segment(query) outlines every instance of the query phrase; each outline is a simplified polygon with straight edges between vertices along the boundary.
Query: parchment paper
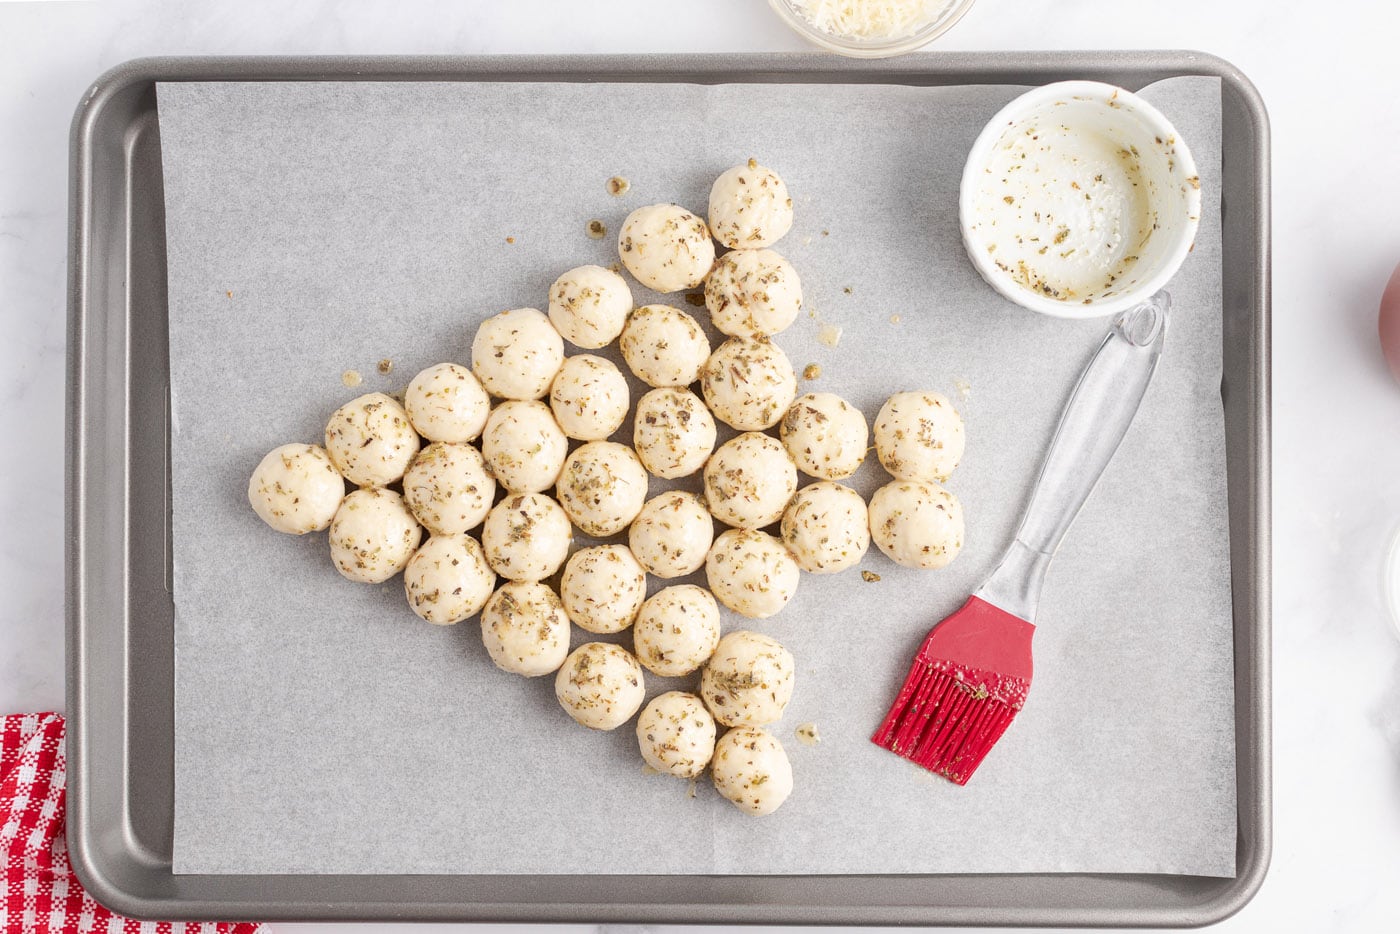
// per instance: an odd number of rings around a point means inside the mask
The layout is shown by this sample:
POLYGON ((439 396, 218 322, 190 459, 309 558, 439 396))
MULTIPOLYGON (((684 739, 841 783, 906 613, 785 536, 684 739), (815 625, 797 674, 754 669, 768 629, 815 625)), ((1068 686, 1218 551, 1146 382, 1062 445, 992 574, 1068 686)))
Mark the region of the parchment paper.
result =
MULTIPOLYGON (((1172 285, 1176 310, 1162 363, 1134 427, 1056 558, 1046 585, 1035 644, 1036 674, 1028 706, 967 788, 955 787, 869 743, 928 627, 961 604, 1007 545, 1063 402, 1109 323, 1056 321, 1010 306, 981 282, 961 251, 956 224, 956 186, 972 137, 1017 88, 471 84, 165 84, 158 89, 166 190, 174 431, 171 443, 177 653, 175 871, 185 873, 727 873, 1134 872, 1233 875, 1235 827, 1231 621, 1220 384, 1219 84, 1214 79, 1176 79, 1147 89, 1192 146, 1207 195, 1197 247, 1172 285), (796 598, 778 618, 752 623, 726 613, 725 628, 755 627, 785 642, 800 664, 795 696, 776 732, 792 757, 797 789, 781 811, 760 821, 739 813, 702 781, 693 800, 684 781, 643 774, 631 724, 607 735, 578 728, 554 702, 551 677, 530 681, 496 671, 483 651, 476 620, 441 629, 416 620, 396 578, 383 586, 351 585, 331 568, 324 534, 289 538, 266 529, 244 501, 247 478, 265 451, 288 441, 318 441, 329 412, 362 391, 401 389, 421 366, 466 359, 477 321, 506 307, 543 306, 550 281, 567 267, 616 261, 613 233, 631 208, 670 199, 703 212, 713 177, 752 155, 784 174, 796 201, 797 226, 778 246, 802 273, 810 312, 778 339, 799 370, 814 361, 823 371, 807 388, 840 392, 872 418, 885 397, 898 389, 937 388, 956 400, 967 422, 968 455, 949 483, 969 517, 965 552, 943 572, 903 571, 873 549, 862 565, 882 578, 804 575, 796 598), (793 731, 815 722, 823 742, 806 747, 793 731), (844 329, 835 349, 816 339, 826 324, 844 329), (613 174, 632 182, 620 199, 604 189, 613 174), (585 235, 593 217, 610 228, 602 242, 585 235), (363 373, 363 387, 341 385, 345 369, 363 373)), ((852 483, 867 496, 886 479, 872 455, 852 483)), ((695 683, 649 678, 649 695, 695 683)))

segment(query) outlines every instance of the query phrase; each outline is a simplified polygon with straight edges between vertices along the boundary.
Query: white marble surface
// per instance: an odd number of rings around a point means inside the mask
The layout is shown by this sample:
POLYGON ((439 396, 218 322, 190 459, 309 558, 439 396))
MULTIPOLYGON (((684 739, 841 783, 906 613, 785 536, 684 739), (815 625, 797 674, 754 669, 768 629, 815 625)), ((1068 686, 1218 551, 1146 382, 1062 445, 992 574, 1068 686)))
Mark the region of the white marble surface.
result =
MULTIPOLYGON (((1392 929, 1400 914, 1400 648, 1380 597, 1380 565, 1388 540, 1400 524, 1400 389, 1384 370, 1375 340, 1375 303, 1400 253, 1400 176, 1393 167, 1400 140, 1393 44, 1400 17, 1389 4, 1352 0, 1322 6, 1249 0, 1124 3, 1101 0, 983 0, 940 45, 952 49, 1189 47, 1221 54, 1252 76, 1270 106, 1274 132, 1274 391, 1275 842, 1272 870, 1258 898, 1221 928, 1234 931, 1358 931, 1392 929)), ((103 0, 0 2, 0 439, 0 711, 62 708, 64 288, 67 132, 73 105, 94 75, 129 57, 168 53, 540 53, 779 50, 803 47, 759 0, 598 0, 508 0, 499 4, 418 0, 356 0, 352 3, 275 0, 103 0)), ((334 925, 276 925, 277 932, 330 931, 334 925)))

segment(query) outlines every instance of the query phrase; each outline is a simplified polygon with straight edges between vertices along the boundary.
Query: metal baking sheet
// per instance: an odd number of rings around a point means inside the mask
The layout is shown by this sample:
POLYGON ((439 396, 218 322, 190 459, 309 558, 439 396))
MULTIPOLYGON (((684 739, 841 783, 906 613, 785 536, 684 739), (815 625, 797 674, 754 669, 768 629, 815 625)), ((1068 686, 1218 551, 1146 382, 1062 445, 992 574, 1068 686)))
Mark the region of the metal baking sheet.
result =
MULTIPOLYGON (((827 921, 878 923, 1201 923, 1241 905, 1261 879, 1267 852, 1267 281, 1265 119, 1246 82, 1223 63, 1197 55, 1154 56, 938 56, 870 66, 845 64, 814 56, 577 60, 274 60, 137 62, 99 81, 75 122, 74 356, 70 499, 76 546, 70 624, 80 650, 120 628, 130 662, 117 671, 152 693, 92 704, 86 693, 126 685, 99 666, 74 668, 69 708, 74 717, 74 860, 99 894, 137 913, 171 916, 396 916, 522 919, 827 921), (172 876, 169 869, 172 652, 169 627, 166 408, 168 402, 159 142, 153 109, 153 81, 252 79, 597 80, 719 82, 1041 83, 1069 76, 1090 77, 1135 87, 1181 73, 1222 77, 1226 216, 1224 381, 1235 610, 1239 828, 1237 879, 1228 881, 1166 876, 1016 876, 931 876, 787 877, 585 877, 588 881, 536 877, 172 876), (120 768, 124 751, 130 792, 100 808, 86 793, 110 790, 100 769, 120 768), (121 524, 97 518, 112 506, 130 521, 115 552, 91 533, 112 534, 121 524), (128 288, 107 301, 96 300, 115 269, 128 288), (83 612, 83 606, 126 607, 125 619, 83 612), (101 470, 83 470, 84 452, 100 450, 101 470), (93 718, 119 710, 125 721, 102 727, 93 718), (125 750, 88 750, 122 734, 125 750), (164 762, 161 784, 146 777, 152 762, 164 762), (124 599, 114 602, 100 584, 125 588, 124 599)), ((73 652, 72 659, 108 657, 73 652)))

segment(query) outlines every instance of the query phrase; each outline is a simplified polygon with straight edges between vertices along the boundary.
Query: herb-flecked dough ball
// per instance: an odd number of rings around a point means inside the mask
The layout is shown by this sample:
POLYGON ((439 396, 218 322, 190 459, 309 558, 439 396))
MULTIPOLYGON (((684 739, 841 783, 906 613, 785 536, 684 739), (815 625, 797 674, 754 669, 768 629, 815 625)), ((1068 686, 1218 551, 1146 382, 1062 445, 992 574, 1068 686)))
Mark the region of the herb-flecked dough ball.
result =
POLYGON ((695 494, 673 490, 662 493, 646 502, 629 528, 629 544, 634 555, 647 572, 664 579, 679 577, 695 572, 703 566, 714 537, 713 521, 706 507, 695 494))
POLYGON ((568 440, 549 408, 542 401, 504 401, 491 412, 482 435, 482 452, 489 469, 503 488, 514 493, 534 493, 546 491, 556 483, 568 452, 568 440))
POLYGON ((647 305, 636 309, 629 317, 620 339, 620 349, 625 361, 634 374, 646 384, 655 388, 688 386, 696 381, 710 356, 710 345, 702 329, 692 316, 681 310, 667 305, 647 305))
POLYGON ((576 722, 592 729, 607 731, 617 728, 631 718, 641 706, 645 696, 643 671, 636 658, 623 647, 609 643, 591 642, 576 648, 567 658, 555 678, 556 697, 563 708, 576 722))
POLYGON ((561 581, 561 597, 571 620, 585 631, 602 634, 620 632, 632 624, 646 596, 645 572, 627 546, 612 544, 581 549, 568 559, 561 581))
POLYGON ((502 312, 483 321, 479 327, 471 348, 472 369, 488 393, 502 399, 528 400, 539 399, 546 394, 564 359, 563 339, 544 314, 534 308, 520 308, 502 312))
POLYGON ((703 477, 706 501, 711 513, 721 521, 738 528, 758 529, 777 522, 797 488, 797 470, 785 447, 776 439, 763 433, 751 431, 738 435, 719 447, 705 465, 703 477))
POLYGON ((636 733, 642 757, 647 764, 658 772, 682 778, 693 778, 703 772, 714 752, 716 731, 714 720, 697 696, 673 690, 654 698, 643 710, 638 720, 636 733))
POLYGON ((947 397, 932 391, 899 392, 888 399, 876 417, 874 435, 877 456, 887 471, 897 479, 941 482, 947 479, 958 465, 965 449, 965 434, 962 419, 947 397))
POLYGON ((767 731, 756 727, 741 727, 727 732, 718 742, 711 763, 712 780, 718 792, 742 810, 754 816, 764 816, 776 810, 787 800, 793 789, 793 777, 790 762, 780 742, 767 731))
POLYGON ((746 165, 736 166, 722 173, 712 186, 709 202, 709 222, 716 240, 736 251, 769 247, 790 231, 793 221, 793 203, 785 183, 776 172, 750 159, 746 165))
POLYGON ((650 671, 663 677, 677 677, 693 673, 711 658, 720 640, 720 612, 714 597, 702 587, 682 584, 664 588, 646 600, 638 613, 634 629, 634 644, 639 662, 650 671))
POLYGON ((715 248, 704 220, 676 204, 654 204, 634 210, 625 220, 619 233, 618 248, 622 263, 640 283, 658 292, 669 293, 699 285, 710 271, 715 259, 715 248))
POLYGON ((626 528, 641 510, 646 498, 648 480, 646 471, 634 452, 627 446, 613 442, 593 441, 578 447, 566 460, 557 485, 559 501, 574 524, 587 535, 598 537, 610 536, 626 528))
POLYGON ((705 283, 705 301, 716 329, 729 336, 751 338, 775 335, 787 329, 798 317, 803 299, 801 283, 796 271, 786 259, 771 249, 733 250, 720 258, 705 283))
POLYGON ((410 606, 420 618, 435 624, 454 624, 466 619, 481 610, 496 585, 496 576, 489 567, 481 547, 476 540, 466 535, 433 535, 410 558, 404 571, 405 592, 410 606))
POLYGON ((934 569, 945 566, 957 557, 963 544, 964 520, 961 504, 953 494, 934 482, 894 480, 877 490, 869 503, 869 519, 872 538, 882 552, 897 563, 911 568, 934 569))
POLYGON ((479 451, 468 443, 434 442, 419 451, 405 474, 403 482, 404 498, 415 516, 431 533, 448 535, 466 532, 481 524, 494 502, 496 483, 479 451))
POLYGON ((299 535, 328 528, 345 496, 345 483, 325 450, 317 445, 295 443, 280 446, 267 454, 255 469, 248 484, 248 500, 255 513, 270 527, 279 532, 299 535))
POLYGON ((554 574, 565 561, 572 539, 572 530, 565 512, 558 503, 543 493, 510 494, 494 506, 488 515, 482 528, 482 544, 488 561, 495 572, 508 580, 528 581, 541 580, 554 574))
POLYGON ((453 363, 441 363, 419 372, 410 383, 405 393, 404 406, 411 423, 417 432, 429 441, 456 442, 471 442, 480 435, 490 410, 489 396, 469 368, 453 363))
POLYGON ((529 677, 546 675, 559 669, 567 656, 570 636, 569 621, 559 598, 549 586, 540 582, 509 581, 488 599, 481 613, 481 627, 483 643, 496 666, 504 671, 529 677))
POLYGON ((713 450, 717 437, 717 427, 713 417, 702 401, 688 389, 673 387, 654 389, 644 395, 637 404, 633 438, 634 447, 645 468, 656 477, 671 479, 688 476, 701 468, 713 450))
POLYGON ((726 634, 719 642, 702 673, 701 696, 718 722, 727 726, 760 726, 779 721, 792 696, 795 679, 795 661, 790 652, 774 639, 761 633, 742 630, 726 634))
POLYGON ((715 417, 739 431, 760 431, 776 425, 788 410, 796 396, 797 384, 796 375, 787 356, 777 345, 766 339, 731 338, 715 350, 703 368, 701 375, 702 395, 715 417))
POLYGON ((330 417, 325 432, 326 450, 332 462, 342 475, 353 484, 363 487, 381 487, 400 480, 419 448, 420 442, 403 407, 391 397, 382 393, 368 393, 342 406, 330 417))
POLYGON ((584 441, 603 440, 613 434, 624 423, 630 404, 630 392, 625 378, 615 364, 605 358, 585 354, 567 358, 556 376, 550 392, 550 405, 556 421, 568 437, 584 441))
POLYGON ((856 566, 868 550, 870 539, 868 511, 865 501, 852 489, 831 481, 820 481, 805 487, 794 496, 783 515, 781 526, 781 538, 801 569, 816 574, 835 573, 856 566))
POLYGON ((614 271, 594 265, 586 265, 568 271, 559 277, 549 289, 548 318, 565 340, 583 349, 597 349, 606 346, 618 337, 633 306, 631 292, 624 278, 614 271))
POLYGON ((356 582, 381 583, 403 570, 421 541, 422 530, 399 493, 381 488, 368 488, 354 491, 345 497, 330 526, 329 541, 332 560, 343 577, 356 582))
POLYGON ((782 542, 765 532, 745 529, 731 529, 717 537, 706 560, 707 581, 712 592, 723 605, 745 617, 759 619, 770 617, 781 611, 795 594, 800 576, 799 566, 782 542))
POLYGON ((795 400, 782 419, 780 433, 783 443, 801 471, 817 479, 838 480, 851 476, 862 465, 868 450, 868 429, 863 413, 833 393, 806 393, 795 400))

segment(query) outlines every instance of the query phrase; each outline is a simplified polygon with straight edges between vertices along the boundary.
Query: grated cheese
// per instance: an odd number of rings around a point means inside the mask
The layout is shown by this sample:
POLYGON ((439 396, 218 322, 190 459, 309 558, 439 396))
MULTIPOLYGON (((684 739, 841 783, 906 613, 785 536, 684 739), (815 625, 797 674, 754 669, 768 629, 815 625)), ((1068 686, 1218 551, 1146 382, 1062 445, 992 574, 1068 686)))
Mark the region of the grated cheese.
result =
POLYGON ((791 0, 793 8, 819 29, 829 34, 858 39, 890 39, 907 37, 939 17, 948 5, 948 0, 791 0))

